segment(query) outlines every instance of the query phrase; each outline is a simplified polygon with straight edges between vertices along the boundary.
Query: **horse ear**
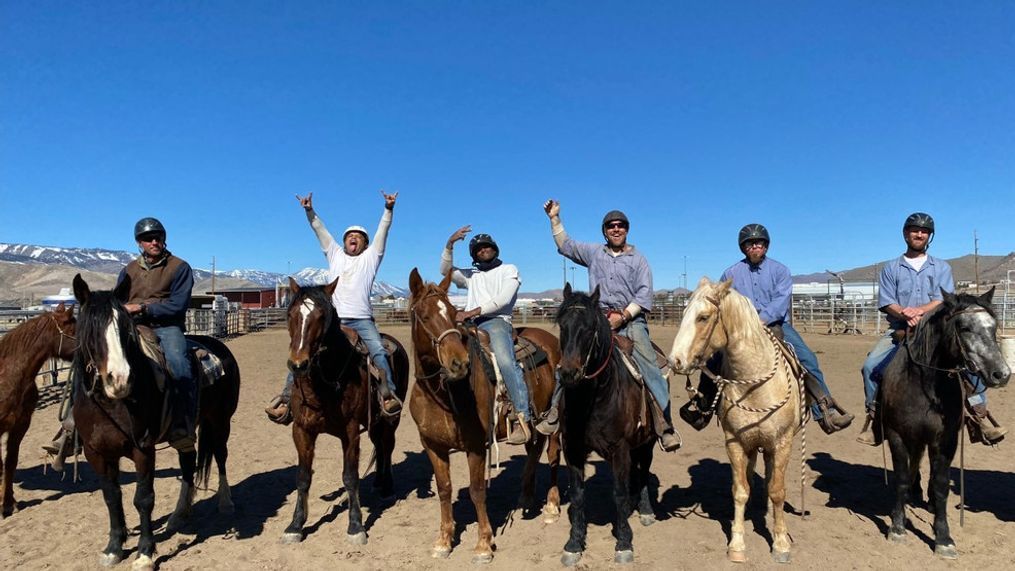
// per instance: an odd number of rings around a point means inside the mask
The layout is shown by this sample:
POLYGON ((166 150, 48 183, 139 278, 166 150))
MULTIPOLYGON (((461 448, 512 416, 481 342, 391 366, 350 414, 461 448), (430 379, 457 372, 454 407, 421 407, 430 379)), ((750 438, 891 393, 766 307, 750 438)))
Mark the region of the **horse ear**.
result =
POLYGON ((570 282, 566 282, 565 285, 563 292, 563 296, 565 300, 572 296, 573 291, 570 282))
POLYGON ((950 307, 954 306, 957 302, 957 296, 944 290, 943 288, 939 288, 941 292, 944 305, 950 307))
POLYGON ((719 283, 715 290, 715 294, 718 299, 721 299, 726 296, 729 292, 732 285, 732 279, 730 279, 719 283))
POLYGON ((297 282, 291 276, 288 277, 289 285, 290 292, 295 295, 299 293, 300 288, 297 282))
POLYGON ((64 312, 65 310, 65 306, 64 302, 60 302, 57 306, 54 311, 57 312, 64 312))
POLYGON ((411 270, 409 278, 410 294, 414 296, 417 292, 421 290, 423 286, 423 281, 418 271, 418 268, 415 267, 411 270))
POLYGON ((75 275, 73 282, 73 290, 75 298, 79 304, 84 304, 90 295, 90 289, 80 273, 75 275))
POLYGON ((600 295, 600 288, 598 284, 597 284, 591 295, 591 301, 592 305, 598 307, 599 303, 600 295))
POLYGON ((978 299, 981 305, 988 306, 991 304, 995 291, 996 286, 992 286, 990 290, 984 294, 978 297, 978 299))
POLYGON ((334 292, 337 287, 340 277, 341 276, 336 276, 336 278, 330 283, 324 286, 323 290, 330 300, 334 292))
POLYGON ((114 288, 113 293, 116 298, 122 303, 126 303, 129 299, 129 295, 131 286, 131 279, 129 275, 124 274, 123 280, 114 288))
POLYGON ((449 271, 447 275, 443 278, 439 284, 439 288, 443 290, 445 293, 448 292, 450 287, 453 271, 449 271))
POLYGON ((710 284, 711 282, 707 276, 702 276, 698 283, 696 287, 699 288, 706 285, 710 284))

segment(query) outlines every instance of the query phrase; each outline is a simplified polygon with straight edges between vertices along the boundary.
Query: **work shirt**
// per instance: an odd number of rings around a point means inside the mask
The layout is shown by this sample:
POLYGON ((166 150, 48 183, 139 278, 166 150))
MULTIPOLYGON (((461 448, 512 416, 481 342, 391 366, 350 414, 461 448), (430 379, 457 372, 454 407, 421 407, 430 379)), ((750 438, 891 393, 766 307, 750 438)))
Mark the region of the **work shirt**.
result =
POLYGON ((161 259, 152 264, 147 263, 143 255, 132 261, 121 270, 116 283, 117 287, 128 275, 131 279, 127 303, 134 304, 145 304, 144 314, 140 316, 139 322, 152 327, 177 326, 184 330, 187 310, 190 304, 194 282, 192 270, 188 263, 173 255, 167 250, 161 259))
POLYGON ((789 269, 781 263, 766 256, 758 265, 752 265, 746 257, 726 269, 721 276, 720 281, 732 279, 734 290, 751 300, 761 319, 766 325, 790 321, 791 315, 792 280, 789 269))
POLYGON ((651 270, 645 257, 632 245, 628 244, 623 252, 614 256, 605 243, 584 243, 568 238, 558 249, 558 253, 589 269, 589 287, 591 292, 598 286, 600 290, 600 307, 606 309, 624 310, 632 301, 648 312, 652 309, 653 284, 651 270))
POLYGON ((315 215, 311 223, 328 263, 328 279, 329 283, 337 277, 341 278, 331 299, 340 318, 347 319, 372 319, 372 309, 370 301, 370 294, 376 275, 384 254, 387 235, 392 219, 392 211, 385 209, 373 239, 362 253, 356 256, 346 254, 342 242, 333 239, 320 218, 315 215))
POLYGON ((511 264, 502 264, 495 268, 485 271, 468 268, 453 268, 451 250, 445 249, 441 259, 440 273, 445 276, 451 270, 453 283, 460 288, 468 290, 465 311, 480 308, 480 316, 484 318, 500 318, 510 323, 521 282, 517 267, 511 264))
MULTIPOLYGON (((954 293, 954 283, 950 266, 946 261, 927 255, 927 260, 918 272, 906 262, 903 255, 886 263, 880 272, 878 304, 882 311, 889 305, 896 304, 903 308, 922 306, 934 300, 942 300, 941 288, 950 293, 954 293)), ((904 329, 908 326, 905 319, 897 319, 888 315, 889 326, 893 329, 904 329)))

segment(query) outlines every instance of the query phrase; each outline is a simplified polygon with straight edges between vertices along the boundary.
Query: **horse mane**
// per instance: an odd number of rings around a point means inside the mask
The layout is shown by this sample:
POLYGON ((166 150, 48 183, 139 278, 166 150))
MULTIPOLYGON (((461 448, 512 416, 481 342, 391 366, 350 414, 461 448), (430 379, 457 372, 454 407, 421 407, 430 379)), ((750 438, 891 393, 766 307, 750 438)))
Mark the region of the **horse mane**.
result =
MULTIPOLYGON (((726 319, 725 327, 728 335, 739 337, 746 337, 747 335, 764 336, 763 325, 758 318, 758 313, 750 300, 731 287, 719 302, 720 308, 720 319, 726 319)), ((696 301, 700 299, 706 303, 712 303, 708 297, 721 282, 712 282, 708 288, 700 287, 692 294, 692 300, 696 301)))
POLYGON ((600 321, 594 317, 599 314, 598 309, 592 302, 592 296, 584 292, 573 292, 571 296, 565 299, 560 306, 554 319, 555 324, 559 327, 563 326, 567 320, 565 316, 574 313, 571 309, 580 309, 589 310, 598 327, 600 321))
POLYGON ((0 338, 0 359, 5 360, 10 357, 31 354, 47 329, 47 323, 46 318, 50 317, 48 313, 35 317, 21 324, 0 338))
POLYGON ((910 343, 910 349, 916 358, 924 362, 930 362, 930 358, 937 352, 946 330, 945 319, 957 312, 974 307, 985 309, 996 322, 997 317, 993 308, 988 304, 981 304, 978 297, 968 294, 957 294, 955 303, 948 309, 944 303, 940 304, 924 315, 915 328, 910 343))

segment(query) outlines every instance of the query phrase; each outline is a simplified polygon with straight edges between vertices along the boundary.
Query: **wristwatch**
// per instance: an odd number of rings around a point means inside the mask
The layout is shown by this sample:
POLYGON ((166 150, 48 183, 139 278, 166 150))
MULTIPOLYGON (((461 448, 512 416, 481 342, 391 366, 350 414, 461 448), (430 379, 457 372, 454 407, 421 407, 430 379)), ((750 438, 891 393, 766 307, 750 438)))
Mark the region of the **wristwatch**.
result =
POLYGON ((139 314, 143 316, 147 315, 148 308, 148 304, 144 303, 140 303, 140 310, 139 314))

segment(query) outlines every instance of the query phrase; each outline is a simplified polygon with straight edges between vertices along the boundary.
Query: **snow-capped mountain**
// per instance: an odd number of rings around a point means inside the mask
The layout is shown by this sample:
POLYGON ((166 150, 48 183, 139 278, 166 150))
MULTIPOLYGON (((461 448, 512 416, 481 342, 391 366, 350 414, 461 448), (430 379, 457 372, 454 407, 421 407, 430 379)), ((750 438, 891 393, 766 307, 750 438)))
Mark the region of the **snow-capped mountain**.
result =
MULTIPOLYGON (((322 285, 328 282, 328 271, 323 268, 316 268, 308 267, 297 272, 292 276, 299 284, 312 285, 322 285)), ((394 286, 385 282, 375 281, 371 291, 371 296, 380 296, 409 297, 409 292, 407 289, 394 286)))

